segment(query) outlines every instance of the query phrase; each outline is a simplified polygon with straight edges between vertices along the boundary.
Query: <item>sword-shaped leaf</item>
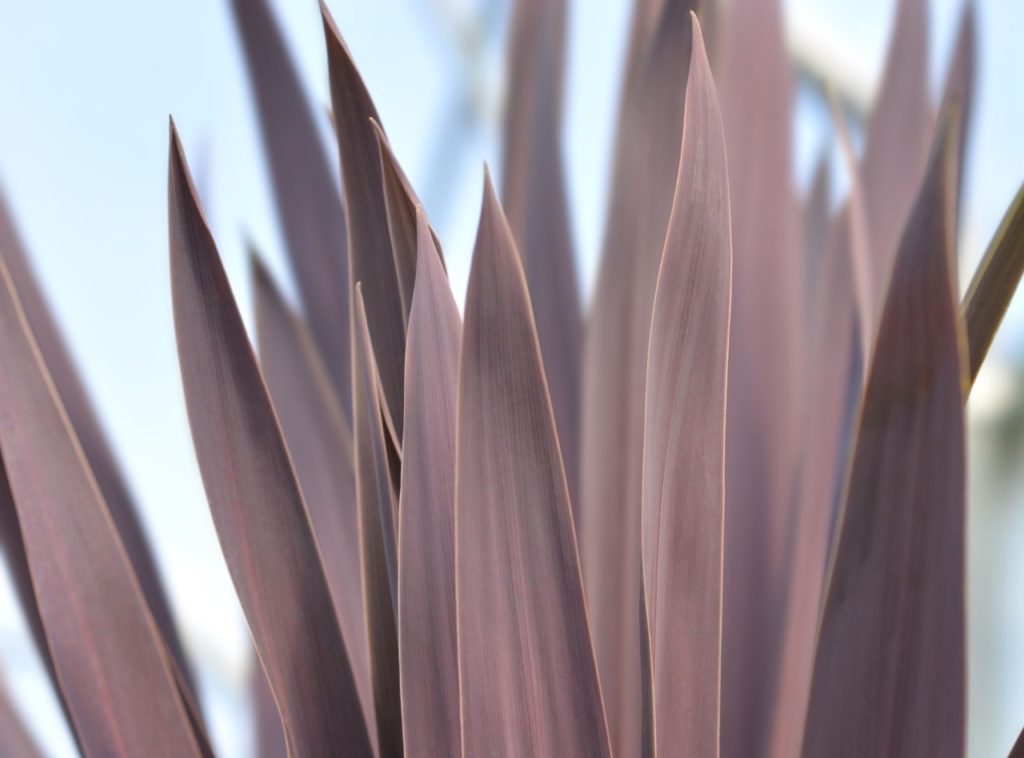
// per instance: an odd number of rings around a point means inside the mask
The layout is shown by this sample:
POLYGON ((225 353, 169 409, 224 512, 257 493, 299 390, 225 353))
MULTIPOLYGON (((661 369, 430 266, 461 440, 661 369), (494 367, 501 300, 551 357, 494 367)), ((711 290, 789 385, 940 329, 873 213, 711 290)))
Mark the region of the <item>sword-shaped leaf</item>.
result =
POLYGON ((340 626, 368 725, 373 723, 373 702, 364 614, 352 439, 340 407, 309 331, 285 302, 265 267, 254 254, 252 259, 257 338, 261 367, 309 513, 340 626))
POLYGON ((72 717, 74 729, 86 753, 101 755, 201 755, 181 698, 169 655, 148 608, 101 493, 42 358, 5 266, 0 262, 0 449, 14 500, 40 614, 59 682, 72 717))
POLYGON ((179 140, 172 125, 168 185, 172 296, 180 365, 193 441, 213 520, 228 567, 280 712, 290 752, 299 756, 315 755, 372 756, 372 751, 346 647, 342 637, 311 525, 275 414, 194 187, 179 140))
POLYGON ((258 111, 275 200, 291 264, 301 295, 304 312, 347 421, 351 422, 350 315, 350 288, 345 211, 308 102, 282 36, 266 0, 233 0, 232 5, 243 48, 258 111))
POLYGON ((129 490, 42 291, 36 279, 6 203, 0 193, 0 260, 5 262, 43 361, 49 373, 118 532, 151 613, 176 664, 183 673, 191 691, 196 692, 190 665, 179 637, 169 602, 148 540, 141 524, 136 503, 129 490))
POLYGON ((11 701, 6 687, 0 687, 0 753, 7 758, 41 758, 42 754, 39 750, 11 701))
MULTIPOLYGON (((635 758, 641 742, 640 638, 636 621, 641 581, 641 483, 645 373, 653 296, 673 197, 679 157, 691 36, 689 11, 697 2, 668 2, 642 42, 643 52, 634 77, 627 81, 620 112, 609 216, 600 269, 586 329, 582 383, 581 485, 581 521, 578 533, 593 635, 614 753, 625 758, 635 758)), ((651 0, 636 5, 636 16, 646 13, 651 0)), ((638 17, 634 24, 646 26, 638 17)))
POLYGON ((488 176, 468 287, 459 374, 456 452, 456 573, 463 752, 467 755, 510 756, 609 756, 610 748, 602 698, 589 633, 568 491, 526 283, 513 238, 488 176))
POLYGON ((508 80, 503 139, 502 201, 521 256, 532 304, 577 526, 580 515, 578 497, 580 413, 579 390, 583 329, 581 306, 577 284, 560 137, 567 12, 567 0, 519 0, 515 3, 508 48, 508 80))
POLYGON ((698 23, 694 15, 692 52, 687 86, 682 148, 674 200, 654 302, 648 358, 643 458, 643 565, 653 678, 654 755, 717 755, 719 744, 719 696, 722 607, 722 563, 725 460, 726 377, 729 334, 732 262, 728 173, 724 136, 717 96, 698 23))
POLYGON ((366 619, 369 642, 370 666, 381 758, 401 757, 403 748, 399 661, 396 621, 397 617, 397 504, 388 464, 378 376, 374 360, 361 281, 357 282, 354 313, 355 340, 353 362, 354 369, 353 398, 357 495, 366 619))
POLYGON ((957 311, 953 236, 956 145, 950 119, 939 136, 926 175, 900 245, 870 367, 820 625, 803 747, 805 756, 963 756, 965 723, 964 570, 965 495, 964 398, 968 384, 964 338, 957 311))
POLYGON ((943 118, 950 108, 956 108, 958 122, 957 127, 957 163, 959 167, 956 191, 956 209, 959 216, 965 173, 964 169, 965 151, 972 121, 975 76, 977 65, 976 15, 973 1, 964 3, 958 27, 952 58, 947 71, 943 95, 938 115, 943 118))
POLYGON ((348 243, 351 283, 363 283, 371 340, 386 414, 397 440, 401 440, 403 411, 402 396, 404 379, 405 329, 401 289, 391 245, 379 147, 371 119, 380 125, 380 119, 367 89, 325 3, 320 1, 327 46, 331 93, 348 217, 348 243))
POLYGON ((461 320, 424 214, 419 211, 417 229, 417 267, 407 339, 403 460, 399 513, 398 586, 398 629, 404 733, 406 753, 411 758, 461 754, 454 553, 455 461, 455 416, 461 320))

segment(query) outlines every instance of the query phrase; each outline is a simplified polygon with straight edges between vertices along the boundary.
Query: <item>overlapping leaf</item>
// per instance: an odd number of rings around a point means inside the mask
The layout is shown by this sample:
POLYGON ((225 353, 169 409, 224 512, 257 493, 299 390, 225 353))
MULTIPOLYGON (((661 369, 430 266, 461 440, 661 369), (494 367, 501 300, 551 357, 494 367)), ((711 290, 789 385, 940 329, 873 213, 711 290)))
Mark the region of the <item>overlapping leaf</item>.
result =
POLYGON ((455 458, 455 415, 461 321, 423 212, 418 213, 417 244, 417 267, 407 339, 403 460, 399 514, 398 623, 402 708, 406 754, 412 758, 461 754, 454 554, 455 458))
POLYGON ((309 519, 278 423, 187 168, 182 148, 172 127, 169 163, 169 220, 172 293, 180 365, 193 440, 212 515, 224 555, 280 712, 290 752, 295 755, 367 756, 373 754, 354 679, 309 519))
MULTIPOLYGON (((615 755, 633 756, 640 747, 640 641, 636 618, 641 580, 641 481, 645 371, 654 289, 672 203, 679 157, 691 36, 689 12, 696 2, 668 2, 639 46, 643 50, 634 75, 626 81, 618 129, 610 211, 599 274, 586 328, 582 385, 581 500, 580 546, 594 641, 605 699, 615 755)), ((637 14, 648 13, 651 2, 637 5, 637 14)), ((646 28, 646 22, 638 18, 634 24, 646 28)))
POLYGON ((465 755, 543 755, 600 757, 610 755, 608 733, 587 622, 569 497, 525 279, 512 236, 488 177, 468 288, 459 373, 456 470, 456 577, 463 750, 465 755))
POLYGON ((956 138, 947 127, 939 136, 922 188, 903 235, 880 324, 878 340, 869 373, 820 626, 803 747, 805 755, 963 756, 964 748, 965 683, 964 614, 965 449, 963 401, 967 383, 964 337, 957 313, 953 237, 956 138))
POLYGON ((580 418, 579 390, 583 329, 581 308, 578 294, 560 140, 567 11, 567 0, 517 0, 511 25, 507 69, 509 73, 503 135, 502 201, 522 259, 529 288, 576 521, 579 529, 578 479, 580 418))
POLYGON ((348 220, 348 243, 351 283, 363 283, 373 352, 377 366, 385 411, 396 440, 400 440, 403 411, 402 396, 404 379, 405 329, 401 289, 391 246, 381 162, 376 134, 370 119, 380 124, 376 109, 352 58, 335 25, 325 4, 320 2, 327 46, 331 95, 335 120, 348 220))
POLYGON ((643 458, 643 568, 653 681, 654 755, 717 755, 719 743, 719 694, 722 605, 722 561, 725 467, 726 377, 732 273, 728 172, 720 110, 698 22, 694 16, 692 53, 687 86, 682 148, 675 195, 654 302, 648 358, 643 458))
POLYGON ((0 263, 0 448, 17 511, 37 602, 57 676, 83 748, 90 753, 110 755, 200 755, 200 749, 181 701, 171 662, 95 480, 48 373, 5 266, 0 263))
POLYGON ((351 421, 350 330, 350 291, 345 212, 309 104, 303 96, 300 81, 266 0, 233 0, 232 7, 241 39, 262 128, 263 141, 270 168, 274 195, 292 266, 302 297, 303 309, 347 421, 351 421))
POLYGON ((355 478, 352 441, 342 411, 309 332, 284 301, 266 269, 254 255, 252 259, 257 336, 261 367, 308 510, 339 622, 368 725, 373 723, 373 702, 364 619, 355 478))
POLYGON ((0 752, 7 758, 41 758, 42 755, 17 712, 13 706, 5 688, 0 687, 0 752))
POLYGON ((397 496, 393 488, 388 462, 380 399, 380 387, 371 344, 362 285, 360 281, 356 287, 354 315, 355 340, 353 361, 354 371, 354 419, 357 496, 366 618, 378 738, 382 758, 401 756, 403 751, 402 722, 397 631, 397 496))

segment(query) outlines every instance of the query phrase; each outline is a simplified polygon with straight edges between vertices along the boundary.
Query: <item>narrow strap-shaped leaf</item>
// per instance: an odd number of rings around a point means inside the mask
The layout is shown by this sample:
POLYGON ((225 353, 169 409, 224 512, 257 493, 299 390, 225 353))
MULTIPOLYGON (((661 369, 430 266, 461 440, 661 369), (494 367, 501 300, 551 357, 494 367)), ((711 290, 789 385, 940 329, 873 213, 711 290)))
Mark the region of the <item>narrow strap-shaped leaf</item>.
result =
POLYGON ((249 689, 251 700, 251 710, 254 723, 253 738, 255 743, 253 752, 256 758, 285 758, 287 751, 285 737, 279 713, 263 669, 255 653, 253 653, 249 679, 249 689))
POLYGON ((456 572, 463 753, 474 756, 609 756, 610 746, 588 627, 569 497, 526 283, 513 238, 488 176, 468 287, 459 372, 456 469, 456 572))
MULTIPOLYGON (((867 216, 870 223, 871 289, 878 299, 883 298, 902 230, 914 201, 925 166, 929 138, 933 133, 934 116, 928 93, 927 67, 928 61, 928 0, 898 0, 880 91, 867 126, 862 166, 867 216)), ((879 310, 881 303, 876 300, 874 310, 879 310)))
POLYGON ((200 751, 181 702, 168 655, 101 494, 43 361, 5 266, 0 263, 0 447, 17 511, 38 605, 57 675, 73 719, 73 726, 86 752, 99 755, 200 755, 200 751))
POLYGON ((42 754, 12 703, 6 687, 0 686, 0 753, 7 758, 41 758, 42 754))
POLYGON ((867 383, 819 632, 803 747, 804 756, 962 756, 965 748, 964 546, 965 538, 965 463, 963 398, 968 384, 964 337, 957 313, 953 232, 955 188, 955 131, 946 126, 939 136, 919 196, 900 244, 867 383))
POLYGON ((830 226, 830 197, 832 184, 829 155, 827 149, 819 157, 809 191, 805 200, 803 212, 803 248, 805 261, 804 270, 804 285, 809 309, 819 282, 819 278, 830 226))
POLYGON ((793 77, 792 66, 784 45, 781 0, 732 0, 723 15, 721 29, 721 67, 717 80, 727 141, 733 248, 733 282, 728 387, 723 643, 722 656, 722 753, 729 758, 742 758, 760 753, 774 658, 786 541, 799 456, 806 356, 802 250, 797 198, 791 180, 793 77))
POLYGON ((321 10, 327 45, 331 95, 335 118, 345 199, 348 215, 348 243, 351 283, 363 282, 371 338, 385 409, 399 440, 403 415, 402 396, 404 379, 405 327, 401 289, 391 246, 379 149, 371 119, 380 125, 380 119, 367 89, 325 3, 321 0, 321 10))
POLYGON ((973 0, 964 3, 959 22, 952 57, 947 72, 939 114, 940 119, 951 108, 956 108, 958 122, 957 131, 957 163, 959 167, 956 191, 956 209, 959 218, 965 177, 964 165, 966 144, 969 136, 972 120, 977 58, 976 14, 973 0))
POLYGON ((1018 285, 1024 268, 1024 185, 1023 183, 1007 210, 976 271, 960 308, 966 324, 971 382, 975 380, 1018 285))
MULTIPOLYGON (((697 2, 668 2, 643 45, 643 55, 635 77, 627 83, 620 112, 608 223, 596 287, 586 327, 582 388, 581 476, 579 539, 593 636, 615 755, 635 758, 641 742, 640 640, 636 617, 641 581, 641 483, 645 373, 653 296, 670 212, 678 167, 691 36, 689 11, 697 2)), ((635 7, 638 14, 650 3, 645 1, 635 7)))
POLYGON ((351 371, 350 366, 350 285, 345 213, 327 155, 320 140, 314 116, 267 0, 233 0, 232 7, 242 43, 259 117, 274 196, 292 268, 302 297, 303 309, 346 418, 350 424, 351 371))
POLYGON ((718 101, 698 21, 694 19, 682 147, 676 190, 654 302, 648 358, 643 460, 643 567, 653 673, 654 755, 718 755, 719 740, 719 692, 721 643, 726 394, 726 366, 728 353, 732 262, 728 173, 724 135, 718 101))
POLYGON ((129 490, 41 289, 35 277, 5 201, 0 193, 0 259, 5 262, 25 313, 31 331, 39 347, 42 359, 49 373, 121 539, 152 615, 170 652, 195 694, 195 680, 176 627, 170 605, 148 540, 141 524, 136 503, 129 490))
POLYGON ((402 722, 398 647, 396 623, 397 613, 397 505, 388 464, 385 437, 381 413, 378 377, 374 361, 361 282, 357 282, 354 308, 355 326, 353 396, 357 495, 366 619, 380 758, 392 758, 403 754, 402 722))
POLYGON ((1016 741, 1010 751, 1008 758, 1024 758, 1024 727, 1022 730, 1016 741))
POLYGON ((530 294, 577 527, 580 514, 578 499, 580 412, 579 391, 583 328, 580 300, 578 291, 560 137, 567 12, 567 0, 516 0, 507 51, 509 79, 503 129, 502 201, 520 252, 530 294))
POLYGON ((398 631, 403 722, 406 754, 411 758, 461 754, 454 553, 455 461, 455 416, 461 321, 425 216, 420 210, 417 227, 417 269, 407 339, 403 460, 399 513, 398 588, 398 631))
POLYGON ((257 338, 262 370, 306 504, 353 671, 367 723, 372 725, 374 712, 363 604, 356 492, 352 439, 315 345, 304 324, 290 310, 259 258, 254 255, 252 259, 257 338))
POLYGON ((355 682, 305 505, 271 403, 190 176, 183 151, 172 124, 168 181, 171 279, 176 335, 187 409, 200 471, 224 556, 280 712, 290 753, 297 756, 319 755, 370 756, 372 752, 355 682))

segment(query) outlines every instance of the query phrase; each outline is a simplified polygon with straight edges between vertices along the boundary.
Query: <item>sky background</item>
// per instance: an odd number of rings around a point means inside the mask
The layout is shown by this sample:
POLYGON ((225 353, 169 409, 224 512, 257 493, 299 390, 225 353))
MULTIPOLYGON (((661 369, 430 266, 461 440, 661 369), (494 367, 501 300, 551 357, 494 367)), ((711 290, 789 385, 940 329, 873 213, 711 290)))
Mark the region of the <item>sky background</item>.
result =
MULTIPOLYGON (((217 543, 191 446, 176 359, 167 260, 166 182, 168 114, 174 114, 241 309, 248 320, 251 306, 244 238, 253 238, 288 293, 294 292, 270 198, 249 86, 226 0, 135 0, 23 2, 0 0, 0 180, 42 281, 138 499, 190 653, 198 660, 214 741, 224 756, 249 754, 245 681, 250 660, 248 637, 217 543)), ((485 14, 482 0, 334 0, 328 3, 365 77, 394 148, 440 233, 457 299, 462 302, 479 208, 484 160, 500 174, 498 131, 502 98, 506 3, 485 14)), ((1024 315, 1020 301, 1013 308, 971 402, 970 628, 970 739, 972 756, 1005 754, 1024 717, 1024 500, 1017 470, 1024 459, 1014 423, 1022 403, 1018 369, 1024 362, 1024 315)), ((607 191, 610 152, 629 9, 627 0, 574 0, 571 15, 564 144, 581 286, 588 298, 596 271, 607 191)), ((966 208, 961 254, 963 287, 1024 175, 1024 49, 1020 44, 1024 4, 1015 0, 977 0, 980 58, 974 127, 968 149, 966 208)), ((828 51, 828 64, 872 90, 880 69, 894 6, 893 0, 785 0, 787 31, 793 47, 812 45, 828 51)), ((6 576, 0 577, 0 668, 50 755, 72 755, 71 744, 23 624, 6 576)), ((314 0, 271 0, 328 139, 326 66, 320 18, 314 0)), ((802 187, 828 140, 825 113, 813 93, 797 98, 795 174, 802 187)), ((962 0, 932 0, 931 53, 933 91, 940 89, 962 0)))

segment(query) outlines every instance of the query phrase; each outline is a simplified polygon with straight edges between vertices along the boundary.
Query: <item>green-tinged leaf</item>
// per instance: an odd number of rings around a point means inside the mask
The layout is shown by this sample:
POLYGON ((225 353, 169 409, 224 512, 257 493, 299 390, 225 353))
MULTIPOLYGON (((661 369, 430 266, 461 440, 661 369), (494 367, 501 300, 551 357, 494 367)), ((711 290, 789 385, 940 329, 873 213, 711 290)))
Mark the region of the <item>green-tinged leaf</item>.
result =
POLYGON ((378 140, 371 121, 381 122, 370 96, 350 54, 325 4, 320 2, 327 45, 331 95, 335 118, 345 199, 348 213, 348 244, 351 282, 363 284, 372 345, 383 398, 382 403, 396 439, 400 440, 402 435, 405 332, 401 288, 391 245, 378 140))
POLYGON ((252 263, 257 338, 261 367, 308 510, 334 605, 349 657, 367 724, 372 724, 374 712, 363 604, 358 521, 352 440, 338 401, 331 388, 327 374, 308 329, 288 307, 260 259, 253 254, 252 263))
POLYGON ((249 678, 249 691, 251 699, 251 707, 254 723, 253 736, 255 744, 253 753, 257 758, 285 758, 287 751, 285 737, 279 713, 263 669, 257 656, 253 653, 249 678))
POLYGON ((654 755, 684 755, 718 755, 725 454, 726 368, 729 334, 732 261, 728 173, 721 113, 699 26, 694 15, 692 54, 687 87, 682 149, 675 196, 655 295, 648 357, 643 458, 643 568, 653 676, 654 755))
POLYGON ((611 751, 587 620, 569 497, 526 284, 511 232, 487 176, 467 296, 459 372, 456 469, 456 572, 463 753, 474 756, 609 756, 611 751))
POLYGON ((135 501, 129 490, 41 289, 34 275, 4 199, 0 193, 0 258, 6 265, 21 302, 31 331, 40 351, 42 360, 49 373, 120 537, 151 613, 171 654, 185 677, 192 692, 196 692, 194 678, 178 634, 169 602, 148 540, 143 529, 135 501))
POLYGON ((350 341, 350 286, 345 214, 329 158, 322 145, 314 116, 267 0, 232 0, 232 7, 242 43, 257 108, 275 201, 291 264, 302 298, 303 310, 348 423, 352 419, 349 405, 351 394, 350 341))
POLYGON ((290 753, 296 756, 320 755, 369 756, 372 750, 353 675, 309 519, 278 423, 190 176, 181 146, 172 126, 168 184, 171 276, 176 335, 186 402, 196 454, 220 543, 262 664, 279 707, 290 753))
POLYGON ((1024 272, 1024 185, 1022 185, 1006 212, 977 269, 962 303, 961 310, 965 322, 968 342, 970 377, 973 383, 979 371, 1024 272))
POLYGON ((178 691, 169 657, 102 496, 33 337, 6 267, 0 262, 0 448, 15 503, 38 606, 56 672, 82 746, 87 753, 99 755, 201 755, 178 691))
POLYGON ((516 0, 511 26, 507 68, 509 75, 504 113, 502 175, 502 201, 520 252, 530 294, 573 507, 574 519, 579 530, 579 457, 580 407, 579 392, 583 331, 582 314, 577 284, 560 137, 567 12, 567 0, 516 0))
POLYGON ((965 723, 964 568, 965 497, 964 396, 967 385, 964 339, 957 312, 953 231, 956 163, 955 131, 945 127, 939 137, 922 188, 903 235, 880 324, 876 348, 869 372, 819 630, 803 747, 804 756, 963 756, 965 723))
POLYGON ((900 239, 900 235, 914 202, 925 166, 929 141, 934 131, 934 115, 928 92, 928 0, 898 0, 896 14, 879 93, 867 126, 862 167, 867 217, 869 222, 871 265, 871 290, 877 298, 872 306, 872 322, 876 322, 900 239))
MULTIPOLYGON (((620 113, 609 216, 598 278, 586 329, 582 386, 580 546, 594 640, 614 754, 625 757, 636 756, 641 740, 640 640, 636 617, 641 576, 641 481, 645 374, 653 297, 673 196, 678 166, 691 38, 689 11, 695 2, 668 2, 643 45, 644 52, 635 77, 627 82, 620 113)), ((650 3, 637 4, 638 15, 650 3)))
POLYGON ((366 618, 380 757, 402 756, 403 746, 398 643, 396 626, 397 610, 397 502, 389 470, 380 399, 380 388, 370 340, 361 281, 356 287, 353 397, 357 494, 366 618))
POLYGON ((721 63, 717 80, 727 141, 733 246, 733 286, 728 385, 724 592, 722 660, 722 753, 728 758, 744 758, 761 752, 775 652, 788 523, 792 515, 804 397, 806 322, 798 201, 791 181, 793 73, 784 43, 781 0, 732 0, 721 17, 721 63))
POLYGON ((41 758, 42 755, 29 732, 11 701, 6 687, 0 686, 0 753, 7 758, 41 758))
POLYGON ((461 755, 454 551, 455 463, 455 416, 461 320, 423 211, 418 214, 417 270, 407 337, 403 461, 399 512, 398 623, 402 708, 406 754, 412 758, 461 755))

